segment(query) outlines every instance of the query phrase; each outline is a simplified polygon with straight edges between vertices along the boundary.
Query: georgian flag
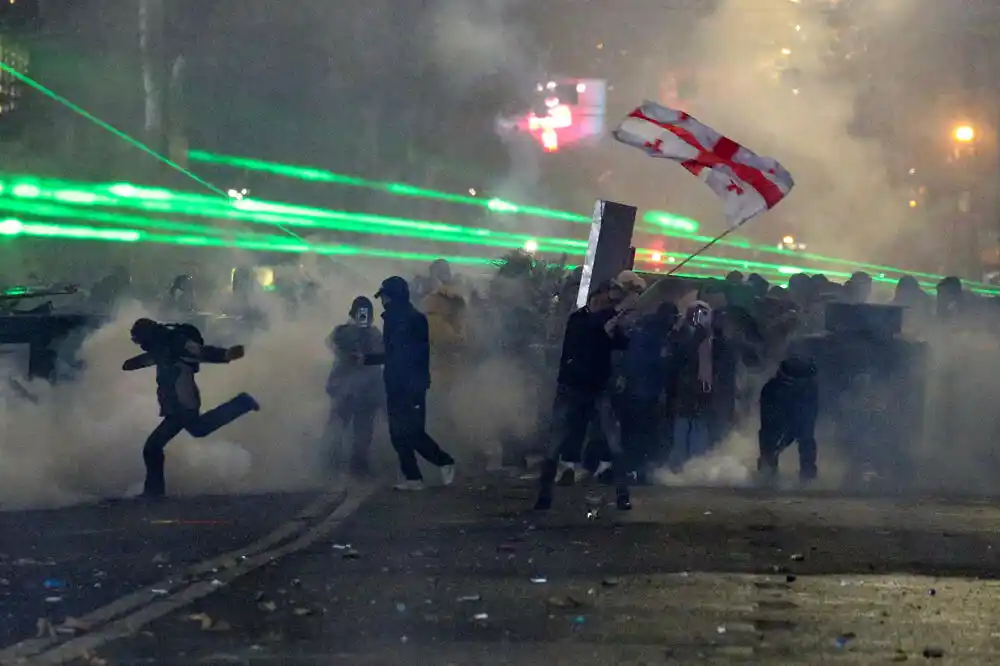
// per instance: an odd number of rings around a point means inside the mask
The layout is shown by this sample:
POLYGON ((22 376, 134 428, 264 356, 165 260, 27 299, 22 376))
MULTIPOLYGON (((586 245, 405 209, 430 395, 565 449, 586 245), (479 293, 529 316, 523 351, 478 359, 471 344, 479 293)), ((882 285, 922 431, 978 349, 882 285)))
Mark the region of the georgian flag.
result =
POLYGON ((675 110, 650 102, 645 102, 627 117, 613 133, 618 141, 642 150, 652 157, 674 160, 707 184, 724 203, 726 216, 730 224, 734 227, 773 207, 789 194, 795 183, 788 171, 773 158, 758 155, 700 122, 685 112, 675 110))

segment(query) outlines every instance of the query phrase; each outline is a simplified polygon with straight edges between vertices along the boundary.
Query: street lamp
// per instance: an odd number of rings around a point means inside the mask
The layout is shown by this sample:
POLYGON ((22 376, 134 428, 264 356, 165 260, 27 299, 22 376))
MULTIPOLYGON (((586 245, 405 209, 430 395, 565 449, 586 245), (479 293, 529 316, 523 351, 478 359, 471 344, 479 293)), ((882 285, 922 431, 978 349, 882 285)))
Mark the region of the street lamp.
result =
POLYGON ((959 125, 954 129, 953 134, 954 140, 960 143, 971 143, 975 138, 975 130, 969 125, 959 125))

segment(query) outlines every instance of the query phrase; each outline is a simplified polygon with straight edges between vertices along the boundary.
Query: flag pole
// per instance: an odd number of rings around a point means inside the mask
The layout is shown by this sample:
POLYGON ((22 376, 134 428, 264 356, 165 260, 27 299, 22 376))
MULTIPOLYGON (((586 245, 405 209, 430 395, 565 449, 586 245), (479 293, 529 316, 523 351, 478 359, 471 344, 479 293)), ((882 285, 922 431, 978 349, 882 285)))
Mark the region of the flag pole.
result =
POLYGON ((730 227, 707 243, 688 256, 670 270, 665 276, 670 276, 674 274, 681 268, 695 258, 701 255, 730 234, 743 226, 747 220, 730 227))

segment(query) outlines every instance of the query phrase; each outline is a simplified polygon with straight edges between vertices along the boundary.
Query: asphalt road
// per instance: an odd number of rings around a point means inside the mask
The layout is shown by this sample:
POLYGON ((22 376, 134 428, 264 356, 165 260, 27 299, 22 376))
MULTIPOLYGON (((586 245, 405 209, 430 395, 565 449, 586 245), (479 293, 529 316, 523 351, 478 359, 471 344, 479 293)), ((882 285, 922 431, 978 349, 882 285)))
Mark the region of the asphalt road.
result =
POLYGON ((772 494, 703 489, 641 489, 636 494, 636 510, 624 516, 605 504, 610 494, 581 488, 562 493, 550 515, 528 513, 533 491, 525 482, 493 480, 415 494, 381 492, 368 501, 331 537, 236 580, 194 604, 139 628, 129 637, 102 645, 84 664, 250 664, 384 666, 595 664, 878 664, 928 661, 968 665, 1000 663, 1000 588, 990 578, 1000 574, 1000 502, 850 498, 819 494, 772 494))
POLYGON ((231 551, 266 534, 301 511, 315 497, 316 493, 178 499, 152 504, 124 502, 100 506, 83 506, 61 510, 0 513, 0 648, 37 635, 40 618, 58 627, 67 617, 78 618, 125 595, 178 575, 188 566, 231 551))

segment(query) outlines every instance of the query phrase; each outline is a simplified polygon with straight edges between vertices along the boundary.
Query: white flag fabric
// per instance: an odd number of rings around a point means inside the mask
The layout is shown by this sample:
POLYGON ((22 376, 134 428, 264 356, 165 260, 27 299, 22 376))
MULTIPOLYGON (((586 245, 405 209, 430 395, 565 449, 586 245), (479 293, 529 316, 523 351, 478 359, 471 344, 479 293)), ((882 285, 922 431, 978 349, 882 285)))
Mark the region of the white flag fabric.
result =
POLYGON ((642 150, 652 157, 673 160, 704 181, 724 203, 727 220, 733 226, 737 226, 776 205, 789 194, 795 183, 788 171, 773 158, 758 155, 700 122, 685 112, 671 109, 655 103, 645 102, 628 116, 613 133, 618 141, 642 150))

